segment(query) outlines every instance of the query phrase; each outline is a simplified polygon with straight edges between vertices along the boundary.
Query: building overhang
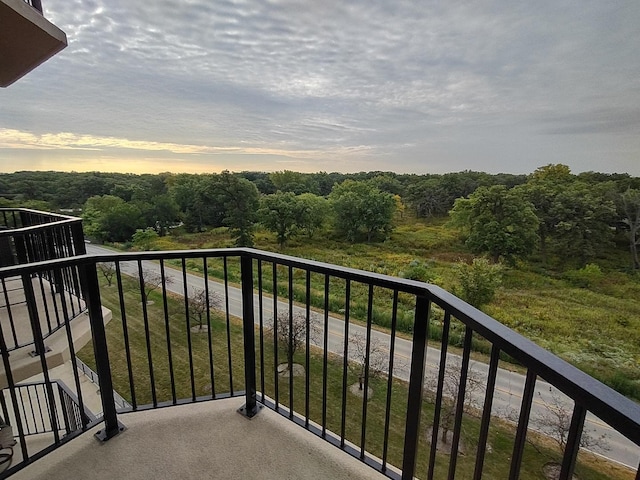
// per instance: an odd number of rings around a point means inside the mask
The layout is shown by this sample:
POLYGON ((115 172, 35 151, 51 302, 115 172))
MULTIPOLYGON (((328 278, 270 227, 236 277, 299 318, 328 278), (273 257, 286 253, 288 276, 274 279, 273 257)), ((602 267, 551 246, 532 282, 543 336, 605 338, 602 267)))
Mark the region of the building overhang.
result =
POLYGON ((67 39, 65 33, 49 21, 37 10, 23 0, 0 0, 0 87, 7 87, 63 49, 67 46, 67 39))

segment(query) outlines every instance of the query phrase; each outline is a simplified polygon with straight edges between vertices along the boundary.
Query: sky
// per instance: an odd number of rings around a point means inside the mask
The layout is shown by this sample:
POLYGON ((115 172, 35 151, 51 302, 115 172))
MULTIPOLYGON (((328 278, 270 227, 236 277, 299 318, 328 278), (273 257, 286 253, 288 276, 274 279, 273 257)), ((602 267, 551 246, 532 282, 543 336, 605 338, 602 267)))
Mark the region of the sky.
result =
POLYGON ((376 170, 421 174, 473 170, 494 173, 528 173, 545 164, 564 163, 575 173, 591 171, 640 175, 640 4, 638 0, 497 1, 309 0, 233 1, 229 0, 42 0, 46 17, 67 33, 69 47, 8 88, 0 90, 0 170, 114 171, 135 173, 244 171, 356 172, 376 170))

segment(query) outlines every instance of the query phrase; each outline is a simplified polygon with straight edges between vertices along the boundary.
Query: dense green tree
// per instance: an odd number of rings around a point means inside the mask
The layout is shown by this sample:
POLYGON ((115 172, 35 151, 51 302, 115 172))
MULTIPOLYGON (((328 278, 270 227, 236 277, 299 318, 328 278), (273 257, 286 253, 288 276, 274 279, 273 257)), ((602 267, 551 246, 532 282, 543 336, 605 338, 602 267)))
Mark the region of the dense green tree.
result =
POLYGON ((188 231, 202 232, 205 225, 216 227, 222 226, 224 219, 224 206, 220 203, 224 200, 219 195, 215 175, 196 175, 182 174, 176 176, 172 181, 170 188, 170 194, 176 203, 183 216, 183 221, 188 231))
POLYGON ((453 208, 450 213, 452 224, 463 229, 466 235, 466 244, 473 253, 488 253, 493 261, 497 262, 501 257, 510 262, 514 261, 518 257, 526 256, 533 251, 537 239, 538 221, 533 209, 533 205, 514 189, 508 189, 504 186, 480 187, 467 198, 460 198, 456 200, 453 208))
POLYGON ((223 222, 234 236, 236 246, 253 246, 253 228, 257 218, 257 212, 259 208, 259 194, 255 185, 251 182, 240 176, 225 171, 213 178, 212 187, 219 204, 223 205, 224 217, 223 222))
POLYGON ((308 177, 301 173, 287 170, 274 172, 269 174, 269 178, 277 190, 284 192, 291 192, 298 194, 309 192, 308 177))
POLYGON ((263 196, 261 200, 261 207, 259 211, 259 217, 263 225, 268 229, 276 234, 278 243, 281 249, 292 234, 293 234, 296 227, 296 222, 300 215, 300 204, 296 196, 291 192, 283 192, 279 191, 274 194, 263 196))
POLYGON ((304 193, 297 197, 299 203, 298 216, 296 222, 299 228, 311 239, 317 231, 320 230, 326 221, 329 214, 329 205, 326 199, 321 196, 315 195, 311 193, 304 193))
POLYGON ((375 176, 371 180, 372 185, 375 185, 380 191, 397 195, 404 196, 404 187, 400 181, 394 175, 389 173, 384 174, 375 176))
POLYGON ((621 195, 624 222, 628 228, 630 247, 630 251, 632 259, 632 264, 634 269, 640 269, 640 260, 638 254, 638 246, 640 246, 640 190, 633 189, 629 189, 621 195))
POLYGON ((121 198, 109 195, 90 197, 85 204, 83 210, 84 227, 86 235, 101 241, 119 242, 128 241, 136 230, 144 227, 144 224, 141 213, 134 205, 126 202, 121 198))
POLYGON ((538 230, 540 251, 543 261, 547 263, 548 245, 548 239, 554 236, 558 225, 562 220, 562 209, 558 208, 558 195, 576 180, 566 165, 559 164, 555 165, 549 164, 535 170, 527 183, 520 188, 524 196, 533 204, 535 213, 539 220, 538 230))
POLYGON ((350 241, 356 241, 361 234, 365 235, 369 243, 375 234, 380 233, 387 234, 391 232, 395 206, 393 195, 381 191, 369 181, 359 181, 347 180, 341 184, 335 185, 329 197, 335 216, 336 229, 350 241))
POLYGON ((147 225, 154 227, 160 236, 164 236, 170 226, 176 223, 180 218, 178 205, 170 194, 165 193, 152 197, 148 205, 148 208, 144 210, 144 215, 147 225))
POLYGON ((577 260, 580 266, 584 266, 589 261, 604 251, 611 243, 613 236, 611 225, 616 219, 616 210, 613 201, 606 198, 609 188, 605 185, 595 186, 576 181, 566 186, 557 195, 550 214, 557 220, 553 234, 553 240, 551 247, 554 253, 564 262, 572 258, 577 260))
POLYGON ((449 211, 453 204, 450 196, 445 190, 441 184, 441 178, 427 178, 411 184, 407 187, 407 202, 415 209, 416 216, 428 218, 433 216, 444 215, 449 211))

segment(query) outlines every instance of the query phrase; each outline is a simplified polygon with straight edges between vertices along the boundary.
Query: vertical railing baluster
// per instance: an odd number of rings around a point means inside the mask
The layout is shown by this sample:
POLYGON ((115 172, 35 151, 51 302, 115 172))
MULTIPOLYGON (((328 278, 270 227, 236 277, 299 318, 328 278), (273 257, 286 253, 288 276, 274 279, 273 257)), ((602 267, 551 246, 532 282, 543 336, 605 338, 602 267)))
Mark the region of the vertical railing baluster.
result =
POLYGON ((289 378, 289 418, 293 420, 294 406, 294 386, 293 363, 293 356, 292 354, 293 350, 294 334, 293 319, 294 315, 293 308, 293 269, 290 265, 288 268, 288 329, 289 327, 288 342, 289 354, 287 359, 289 378))
POLYGON ((260 369, 261 401, 264 402, 265 394, 265 368, 264 345, 264 313, 263 294, 262 261, 260 258, 257 262, 258 288, 259 319, 259 338, 260 360, 260 369))
POLYGON ((53 331, 53 327, 51 323, 51 319, 49 309, 49 305, 44 285, 43 277, 39 275, 38 278, 38 284, 40 288, 40 293, 44 310, 45 318, 48 330, 46 336, 47 336, 53 331))
POLYGON ((444 385, 446 372, 447 354, 450 330, 450 325, 451 317, 450 312, 446 311, 443 323, 438 377, 435 400, 434 413, 434 418, 432 426, 431 444, 427 476, 427 480, 433 480, 435 473, 435 466, 438 438, 440 423, 440 417, 442 408, 444 385))
POLYGON ((495 344, 492 347, 486 388, 485 393, 485 397, 478 444, 476 457, 476 461, 473 480, 481 480, 483 469, 492 410, 493 401, 499 361, 499 356, 500 350, 495 344))
POLYGON ((278 290, 277 267, 276 262, 272 262, 272 279, 273 301, 273 313, 272 317, 273 335, 273 341, 274 363, 273 367, 274 381, 275 409, 277 412, 279 409, 279 387, 278 358, 279 345, 278 344, 278 324, 277 320, 278 312, 278 290))
POLYGON ((176 387, 175 382, 175 377, 171 344, 171 338, 169 314, 167 295, 167 285, 165 268, 164 259, 160 259, 160 273, 162 285, 163 310, 164 316, 166 341, 167 349, 168 365, 171 388, 171 398, 174 405, 177 403, 176 387))
POLYGON ((224 287, 226 320, 227 345, 229 384, 230 395, 234 396, 233 371, 232 353, 231 336, 231 324, 229 306, 228 270, 227 256, 223 256, 224 287))
POLYGON ((187 345, 189 366, 189 375, 191 391, 191 397, 194 403, 196 399, 195 380, 193 353, 193 347, 192 343, 189 301, 190 296, 189 295, 187 275, 186 262, 185 257, 182 257, 181 261, 183 288, 184 304, 187 341, 187 345))
POLYGON ((208 268, 207 257, 203 257, 203 268, 204 286, 206 310, 207 332, 208 355, 209 367, 209 372, 212 398, 215 398, 215 386, 214 363, 213 343, 212 336, 211 310, 210 299, 210 293, 208 275, 208 268))
POLYGON ((467 381, 469 366, 472 337, 473 332, 470 327, 466 327, 464 337, 462 362, 460 368, 458 385, 454 425, 449 468, 449 480, 455 479, 458 456, 458 450, 460 441, 464 411, 464 403, 466 392, 467 381))
POLYGON ((346 425, 347 393, 348 358, 349 342, 349 332, 351 283, 349 279, 347 279, 345 289, 345 303, 344 326, 344 334, 343 339, 344 343, 343 356, 342 399, 341 408, 341 423, 340 446, 342 449, 345 445, 346 425))
POLYGON ((324 319, 323 328, 323 353, 322 400, 322 437, 326 438, 327 410, 327 399, 328 391, 327 393, 328 383, 327 378, 328 362, 329 312, 329 291, 330 279, 328 274, 325 274, 324 279, 324 310, 323 315, 324 319))
POLYGON ((306 274, 305 297, 306 301, 305 310, 306 327, 305 334, 305 426, 307 429, 309 425, 310 405, 310 346, 311 312, 310 308, 311 298, 310 271, 306 269, 306 274))
POLYGON ((131 400, 132 409, 137 411, 137 398, 135 388, 135 382, 133 372, 131 349, 128 327, 125 299, 122 280, 122 274, 119 260, 115 262, 117 284, 120 309, 126 358, 131 400))
POLYGON ((425 362, 426 357, 430 302, 428 298, 417 295, 416 300, 412 347, 411 362, 408 397, 405 425, 405 437, 403 454, 402 475, 402 480, 412 480, 414 476, 417 456, 417 450, 419 437, 424 379, 425 362))
POLYGON ((138 258, 137 262, 139 279, 139 285, 142 309, 143 323, 146 348, 149 375, 150 391, 152 398, 152 403, 155 408, 158 403, 155 385, 155 373, 154 375, 152 348, 147 305, 148 300, 146 288, 146 280, 144 277, 144 272, 142 266, 142 260, 138 258))
POLYGON ((574 409, 565 447, 559 480, 569 480, 573 477, 573 473, 577 457, 580 447, 580 442, 587 412, 585 408, 576 402, 574 409))
POLYGON ((19 343, 17 336, 17 332, 15 326, 13 314, 12 312, 10 300, 5 279, 2 277, 1 282, 3 293, 4 298, 7 311, 7 316, 9 320, 10 327, 13 341, 14 342, 13 347, 16 348, 18 347, 19 343))
POLYGON ((512 457, 509 478, 509 480, 518 480, 520 472, 525 445, 527 432, 533 399, 535 389, 536 375, 530 368, 527 372, 521 407, 512 457))
MULTIPOLYGON (((49 373, 46 357, 47 349, 45 346, 36 302, 35 295, 31 278, 29 274, 22 274, 23 287, 25 290, 25 296, 30 319, 34 342, 34 349, 33 356, 39 356, 47 395, 50 401, 53 402, 54 396, 49 373)), ((57 444, 60 440, 55 418, 52 418, 54 441, 57 444)))
POLYGON ((371 341, 373 310, 373 286, 371 283, 369 286, 366 331, 365 355, 364 362, 364 382, 363 401, 361 421, 361 432, 360 455, 360 459, 365 459, 366 430, 368 401, 369 375, 371 348, 371 341))
MULTIPOLYGON (((19 414, 20 411, 13 374, 9 358, 9 354, 2 329, 0 327, 0 355, 2 359, 7 385, 15 418, 18 436, 20 440, 20 445, 22 456, 25 461, 29 459, 29 456, 26 443, 24 440, 25 435, 24 426, 19 414)), ((4 391, 0 389, 0 395, 3 399, 3 411, 6 411, 6 406, 4 400, 4 391)), ((5 421, 10 424, 8 417, 7 415, 5 421)))
POLYGON ((398 303, 398 290, 394 290, 393 295, 392 318, 391 325, 390 340, 389 359, 387 377, 387 388, 384 430, 383 439, 382 472, 385 472, 387 468, 387 461, 389 438, 390 422, 391 404, 393 388, 393 377, 395 346, 395 341, 397 325, 398 303))
POLYGON ((80 407, 80 413, 82 417, 82 424, 83 430, 89 422, 89 418, 85 415, 84 401, 84 397, 81 390, 80 379, 78 368, 77 360, 71 327, 68 314, 67 306, 64 294, 60 296, 60 300, 63 316, 69 351, 77 394, 80 407))
POLYGON ((80 266, 80 279, 83 286, 84 297, 87 305, 91 327, 96 365, 96 371, 100 380, 100 391, 103 410, 104 428, 96 433, 96 437, 102 441, 106 441, 119 433, 125 428, 118 424, 113 389, 113 383, 103 316, 99 285, 95 263, 80 266))
POLYGON ((253 259, 248 255, 241 255, 241 262, 242 304, 243 335, 244 353, 245 377, 245 404, 240 411, 249 418, 253 417, 258 411, 258 406, 256 400, 256 370, 255 347, 255 330, 254 313, 253 290, 253 259))

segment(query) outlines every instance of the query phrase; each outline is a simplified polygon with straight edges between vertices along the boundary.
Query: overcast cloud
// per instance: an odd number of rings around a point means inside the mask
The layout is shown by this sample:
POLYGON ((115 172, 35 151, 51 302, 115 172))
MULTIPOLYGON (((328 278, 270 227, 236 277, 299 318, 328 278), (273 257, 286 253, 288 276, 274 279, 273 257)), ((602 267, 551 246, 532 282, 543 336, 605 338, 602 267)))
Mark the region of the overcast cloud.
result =
POLYGON ((595 0, 518 2, 504 1, 452 2, 395 1, 217 1, 43 0, 45 16, 67 33, 69 47, 9 88, 0 90, 0 171, 33 169, 129 171, 133 172, 249 170, 345 171, 386 170, 400 172, 439 173, 469 169, 491 172, 528 173, 547 163, 567 163, 574 172, 589 171, 640 173, 640 2, 595 0))

